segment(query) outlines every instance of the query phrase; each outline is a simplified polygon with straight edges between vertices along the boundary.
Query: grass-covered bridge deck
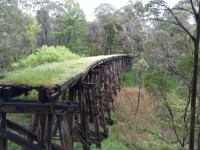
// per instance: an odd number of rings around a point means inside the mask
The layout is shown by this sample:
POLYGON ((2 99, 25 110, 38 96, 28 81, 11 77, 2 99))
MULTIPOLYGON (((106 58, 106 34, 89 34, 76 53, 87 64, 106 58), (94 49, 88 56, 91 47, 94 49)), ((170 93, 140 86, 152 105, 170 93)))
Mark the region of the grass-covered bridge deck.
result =
POLYGON ((26 68, 5 73, 3 78, 0 79, 0 121, 0 150, 7 150, 8 140, 21 146, 26 149, 35 150, 69 150, 73 149, 74 142, 78 142, 82 144, 83 150, 89 150, 91 145, 94 144, 100 149, 104 138, 108 137, 108 124, 112 125, 114 121, 111 116, 111 112, 113 108, 114 97, 121 88, 125 79, 124 72, 129 69, 131 65, 132 57, 128 55, 108 55, 104 56, 88 57, 64 61, 62 62, 47 64, 31 68, 26 68), (9 119, 9 114, 13 113, 18 114, 32 114, 32 118, 29 117, 30 127, 28 128, 20 124, 13 119, 9 119))
POLYGON ((0 80, 0 85, 5 85, 9 86, 16 85, 21 85, 31 87, 47 87, 51 88, 72 82, 72 80, 78 79, 79 78, 88 72, 91 68, 95 67, 98 63, 102 63, 105 61, 114 60, 112 59, 117 59, 123 56, 127 56, 129 55, 118 54, 116 55, 106 55, 91 57, 85 57, 73 60, 69 60, 62 62, 53 63, 42 65, 32 68, 26 68, 21 70, 17 70, 12 72, 5 73, 3 78, 1 79, 0 80))

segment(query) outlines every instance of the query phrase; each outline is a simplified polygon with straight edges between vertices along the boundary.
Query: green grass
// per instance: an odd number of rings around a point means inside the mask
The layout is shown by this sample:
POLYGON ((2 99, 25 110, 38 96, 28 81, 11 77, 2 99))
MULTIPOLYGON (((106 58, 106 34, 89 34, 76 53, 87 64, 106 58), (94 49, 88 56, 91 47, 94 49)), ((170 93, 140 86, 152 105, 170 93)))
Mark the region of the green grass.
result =
POLYGON ((123 83, 124 87, 130 87, 128 88, 132 87, 135 87, 136 85, 134 79, 134 73, 131 69, 130 71, 125 72, 125 81, 123 83))
POLYGON ((21 150, 24 149, 20 146, 8 140, 8 149, 11 150, 21 150))
MULTIPOLYGON (((101 149, 102 150, 131 150, 131 148, 129 148, 126 144, 122 142, 117 140, 113 140, 109 138, 106 139, 105 138, 101 145, 101 149)), ((79 143, 75 143, 74 147, 77 149, 81 150, 82 149, 82 145, 79 143)), ((96 145, 93 144, 90 148, 90 150, 100 150, 100 149, 96 148, 96 145)))
POLYGON ((177 91, 178 85, 177 81, 174 77, 170 76, 167 76, 167 80, 170 82, 171 86, 170 92, 173 93, 175 93, 177 91))
POLYGON ((43 65, 33 68, 26 68, 21 70, 17 70, 12 72, 4 73, 5 77, 4 78, 0 80, 0 85, 1 83, 6 84, 23 84, 31 86, 41 86, 54 87, 55 85, 59 85, 80 73, 84 73, 85 69, 92 63, 98 60, 115 56, 120 56, 118 55, 106 55, 104 56, 88 57, 76 59, 77 60, 69 60, 62 62, 47 64, 43 65))
MULTIPOLYGON (((119 140, 115 134, 114 132, 116 131, 116 123, 113 125, 109 125, 107 126, 109 130, 109 134, 108 138, 105 138, 101 144, 101 149, 102 150, 132 150, 132 148, 128 144, 124 142, 119 140)), ((82 150, 82 144, 80 143, 75 143, 74 146, 77 149, 82 150)), ((96 146, 97 145, 93 144, 90 146, 90 150, 100 150, 100 149, 96 148, 96 146)), ((116 122, 116 118, 117 120, 115 113, 112 113, 112 120, 113 118, 116 122)))

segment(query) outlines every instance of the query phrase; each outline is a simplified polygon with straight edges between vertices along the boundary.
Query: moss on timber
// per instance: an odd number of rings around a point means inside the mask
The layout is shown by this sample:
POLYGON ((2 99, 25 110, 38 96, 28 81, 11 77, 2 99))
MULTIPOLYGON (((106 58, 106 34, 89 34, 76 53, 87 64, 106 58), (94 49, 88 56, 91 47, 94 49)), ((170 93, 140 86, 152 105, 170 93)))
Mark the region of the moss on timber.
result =
POLYGON ((53 87, 67 81, 73 77, 81 73, 84 73, 87 67, 94 62, 99 60, 104 59, 115 56, 124 56, 122 55, 101 55, 103 56, 87 57, 81 58, 74 60, 69 60, 62 62, 47 64, 35 67, 36 68, 26 68, 21 70, 17 70, 12 72, 8 72, 4 74, 4 78, 0 80, 0 85, 3 84, 11 84, 11 85, 15 84, 33 86, 38 86, 53 87))

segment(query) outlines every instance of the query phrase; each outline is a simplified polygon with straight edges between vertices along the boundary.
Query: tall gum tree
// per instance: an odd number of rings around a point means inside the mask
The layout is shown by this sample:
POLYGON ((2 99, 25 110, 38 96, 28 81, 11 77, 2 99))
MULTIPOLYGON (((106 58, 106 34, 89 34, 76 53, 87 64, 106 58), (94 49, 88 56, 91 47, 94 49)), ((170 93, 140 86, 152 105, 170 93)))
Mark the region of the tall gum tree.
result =
POLYGON ((147 4, 148 13, 151 14, 150 17, 154 17, 152 19, 159 21, 167 22, 176 25, 180 27, 181 31, 188 35, 192 41, 194 46, 193 52, 194 60, 193 70, 191 92, 191 112, 190 125, 189 146, 189 150, 194 150, 195 126, 196 103, 197 90, 197 86, 198 60, 199 51, 200 27, 200 1, 190 0, 183 1, 179 2, 179 5, 175 5, 174 7, 170 7, 165 1, 161 0, 154 0, 147 4), (182 18, 180 17, 182 13, 186 13, 185 12, 189 13, 192 16, 195 28, 195 32, 193 34, 187 27, 184 23, 182 18), (163 12, 167 12, 166 11, 173 17, 173 20, 171 20, 163 19, 162 16, 163 12))
POLYGON ((3 70, 8 67, 11 63, 16 61, 25 55, 30 54, 30 50, 35 48, 35 38, 34 34, 32 34, 29 27, 33 25, 34 24, 29 21, 29 16, 21 11, 18 7, 18 2, 19 1, 15 0, 6 1, 8 0, 4 0, 0 1, 0 52, 0 66, 1 70, 3 70))
POLYGON ((84 47, 86 43, 87 31, 87 24, 85 15, 83 11, 80 7, 79 3, 73 0, 65 0, 63 4, 63 8, 65 11, 61 17, 60 23, 61 21, 61 28, 62 28, 60 32, 56 32, 55 35, 60 37, 61 39, 61 45, 65 45, 67 47, 72 51, 78 53, 84 53, 85 50, 84 47))

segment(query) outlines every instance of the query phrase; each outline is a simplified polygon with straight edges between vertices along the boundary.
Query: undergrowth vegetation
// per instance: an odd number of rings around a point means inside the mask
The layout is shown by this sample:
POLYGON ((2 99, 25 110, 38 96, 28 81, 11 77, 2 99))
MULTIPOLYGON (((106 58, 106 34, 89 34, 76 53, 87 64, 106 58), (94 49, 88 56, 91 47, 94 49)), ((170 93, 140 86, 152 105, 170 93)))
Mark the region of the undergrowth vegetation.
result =
POLYGON ((14 62, 13 67, 34 67, 43 64, 57 62, 59 62, 74 59, 80 58, 80 56, 74 53, 73 53, 67 48, 63 46, 56 46, 58 47, 50 46, 51 47, 45 46, 43 46, 34 54, 29 55, 26 59, 21 60, 20 63, 15 63, 14 62))
POLYGON ((112 135, 108 138, 115 139, 116 139, 125 143, 128 145, 129 149, 140 150, 172 150, 176 148, 165 142, 162 138, 162 130, 161 126, 157 117, 157 113, 154 109, 153 105, 154 101, 152 101, 151 96, 149 93, 143 90, 141 92, 141 96, 140 107, 139 107, 137 115, 135 115, 135 111, 137 106, 137 95, 138 89, 136 88, 123 88, 119 94, 117 96, 115 100, 115 112, 113 113, 116 120, 116 123, 114 128, 110 128, 110 135, 112 135))

